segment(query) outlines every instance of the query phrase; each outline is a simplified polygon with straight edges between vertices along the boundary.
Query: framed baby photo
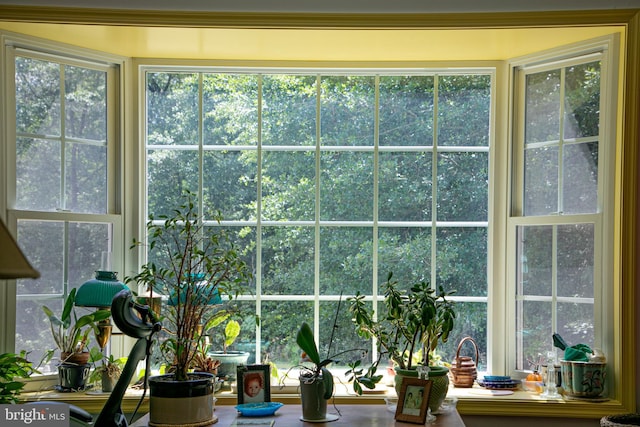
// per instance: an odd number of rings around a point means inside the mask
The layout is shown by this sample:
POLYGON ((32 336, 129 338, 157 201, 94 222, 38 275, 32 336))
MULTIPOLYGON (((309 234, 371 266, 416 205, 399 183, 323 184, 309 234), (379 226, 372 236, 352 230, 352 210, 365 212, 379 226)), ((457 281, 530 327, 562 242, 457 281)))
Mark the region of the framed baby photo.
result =
POLYGON ((251 403, 257 403, 270 402, 270 365, 242 365, 237 367, 237 396, 238 404, 251 403))
POLYGON ((428 408, 428 402, 433 381, 411 377, 403 377, 394 420, 419 424, 425 424, 428 408))

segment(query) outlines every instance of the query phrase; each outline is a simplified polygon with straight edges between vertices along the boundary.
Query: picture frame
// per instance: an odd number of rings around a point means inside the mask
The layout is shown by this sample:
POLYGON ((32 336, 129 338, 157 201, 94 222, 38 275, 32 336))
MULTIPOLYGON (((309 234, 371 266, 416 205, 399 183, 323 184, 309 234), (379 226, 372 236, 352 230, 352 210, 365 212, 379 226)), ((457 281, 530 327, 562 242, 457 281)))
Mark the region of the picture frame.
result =
POLYGON ((428 403, 432 385, 432 381, 413 377, 403 377, 395 415, 395 420, 400 421, 419 424, 425 424, 428 410, 428 403))
POLYGON ((262 403, 271 401, 270 390, 270 365, 266 364, 254 364, 252 365, 241 365, 237 367, 237 396, 238 404, 251 403, 262 403))

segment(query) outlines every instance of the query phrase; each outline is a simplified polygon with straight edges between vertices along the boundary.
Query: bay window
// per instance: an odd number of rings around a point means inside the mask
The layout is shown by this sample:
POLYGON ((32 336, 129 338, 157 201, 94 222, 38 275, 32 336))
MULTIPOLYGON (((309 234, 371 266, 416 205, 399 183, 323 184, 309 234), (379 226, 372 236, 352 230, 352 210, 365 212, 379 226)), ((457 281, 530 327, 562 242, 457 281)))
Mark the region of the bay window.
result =
MULTIPOLYGON (((154 256, 130 252, 126 240, 143 230, 148 214, 163 215, 178 205, 183 188, 195 192, 204 219, 220 209, 225 221, 206 224, 232 231, 245 259, 253 267, 255 296, 245 298, 249 310, 262 318, 259 329, 249 317, 235 346, 252 353, 251 361, 271 362, 283 369, 300 362, 294 334, 302 321, 311 323, 323 353, 327 350, 334 320, 338 324, 331 353, 365 345, 355 337, 344 299, 360 291, 374 308, 380 303, 380 287, 390 272, 406 286, 420 279, 456 292, 457 326, 448 343, 437 351, 443 362, 452 361, 461 338, 472 336, 480 348, 479 370, 508 375, 531 366, 552 347, 551 334, 557 331, 570 342, 602 348, 611 361, 609 397, 619 399, 620 345, 609 331, 620 329, 615 317, 616 293, 622 287, 615 263, 618 200, 614 180, 622 175, 616 157, 620 148, 617 54, 615 36, 508 61, 449 63, 447 67, 382 64, 379 68, 291 67, 226 67, 183 61, 135 59, 139 90, 126 103, 117 96, 119 68, 110 62, 59 55, 13 46, 5 47, 14 82, 9 84, 6 172, 7 222, 42 278, 16 282, 15 349, 32 351, 52 347, 41 305, 60 303, 69 290, 93 276, 103 251, 113 251, 124 276, 154 256), (130 119, 136 129, 122 147, 131 158, 118 154, 118 118, 130 119), (130 207, 121 214, 121 177, 130 184, 130 207), (120 116, 116 106, 130 110, 120 116), (140 109, 139 121, 130 111, 140 109)), ((377 356, 372 345, 368 358, 377 356)))

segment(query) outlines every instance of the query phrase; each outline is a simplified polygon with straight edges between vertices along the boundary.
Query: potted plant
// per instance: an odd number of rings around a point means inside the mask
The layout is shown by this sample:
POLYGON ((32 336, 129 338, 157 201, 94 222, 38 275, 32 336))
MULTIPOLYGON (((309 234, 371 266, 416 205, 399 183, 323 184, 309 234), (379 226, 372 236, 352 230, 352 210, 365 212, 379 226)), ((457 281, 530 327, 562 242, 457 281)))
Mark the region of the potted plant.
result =
POLYGON ((231 313, 227 313, 224 317, 219 318, 212 326, 211 337, 221 336, 222 350, 215 350, 208 353, 212 358, 219 361, 218 376, 225 381, 230 382, 236 379, 237 366, 246 364, 250 354, 244 351, 233 351, 228 349, 233 344, 240 334, 241 330, 240 322, 234 319, 229 319, 221 331, 215 331, 216 327, 221 326, 223 322, 231 316, 231 313))
POLYGON ((94 363, 101 361, 102 363, 94 369, 90 376, 89 381, 94 383, 100 380, 101 384, 101 388, 103 392, 111 392, 119 379, 127 359, 126 357, 116 358, 112 355, 107 356, 102 353, 99 348, 95 347, 90 350, 91 355, 90 360, 94 363))
POLYGON ((441 288, 436 292, 425 280, 409 286, 407 291, 401 288, 390 272, 384 287, 384 298, 376 317, 366 302, 364 296, 358 293, 355 297, 348 299, 353 320, 359 335, 368 339, 375 338, 380 355, 385 354, 395 364, 396 378, 396 391, 400 386, 402 376, 418 376, 416 365, 429 366, 429 377, 434 381, 429 402, 430 410, 436 411, 446 396, 448 385, 448 368, 440 366, 436 366, 430 363, 430 358, 440 342, 446 342, 454 326, 455 313, 453 301, 446 298, 456 291, 446 292, 441 288))
MULTIPOLYGON (((251 273, 222 227, 207 227, 196 206, 193 193, 187 191, 184 195, 184 201, 170 216, 162 215, 157 220, 151 214, 147 223, 148 249, 154 260, 144 264, 138 274, 126 278, 126 282, 136 282, 151 291, 166 296, 166 302, 162 311, 162 321, 166 334, 160 345, 161 352, 169 365, 168 374, 149 378, 150 394, 150 421, 155 424, 198 424, 216 421, 213 412, 213 393, 215 376, 210 373, 189 373, 200 359, 198 355, 206 336, 203 332, 212 319, 238 296, 246 292, 251 273), (188 411, 195 406, 204 408, 200 411, 188 411), (168 405, 165 399, 175 397, 175 401, 168 405)), ((214 217, 208 219, 220 224, 222 217, 219 211, 214 217)), ((142 242, 135 240, 133 247, 141 246, 142 242)))
MULTIPOLYGON (((367 353, 362 349, 350 349, 321 359, 311 328, 308 323, 303 322, 296 336, 296 342, 302 351, 302 362, 311 362, 313 366, 302 366, 299 379, 300 385, 303 420, 308 421, 333 420, 326 414, 327 400, 333 396, 334 380, 333 375, 327 367, 338 357, 346 353, 353 352, 367 353)), ((360 396, 363 391, 363 386, 369 389, 374 389, 377 383, 382 379, 382 375, 376 375, 379 359, 373 362, 365 371, 361 366, 361 360, 357 359, 349 364, 350 369, 346 372, 348 381, 353 383, 353 389, 360 396)))
POLYGON ((75 298, 77 289, 73 288, 65 300, 62 312, 59 317, 47 306, 42 307, 50 322, 51 333, 60 352, 60 364, 58 368, 60 387, 64 390, 76 390, 84 388, 90 370, 88 345, 91 332, 99 333, 97 323, 110 317, 110 310, 98 310, 78 317, 75 308, 75 298))
POLYGON ((20 394, 25 385, 23 381, 18 380, 28 378, 31 374, 35 372, 32 363, 25 358, 26 354, 2 353, 0 356, 0 404, 5 404, 18 403, 20 394))

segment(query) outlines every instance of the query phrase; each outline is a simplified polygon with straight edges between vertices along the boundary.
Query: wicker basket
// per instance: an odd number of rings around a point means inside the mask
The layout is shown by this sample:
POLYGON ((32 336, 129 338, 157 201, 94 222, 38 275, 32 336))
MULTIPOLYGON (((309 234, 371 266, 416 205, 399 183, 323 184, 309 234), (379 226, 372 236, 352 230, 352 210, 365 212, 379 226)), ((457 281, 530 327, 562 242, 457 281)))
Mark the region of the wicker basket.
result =
POLYGON ((640 414, 636 413, 613 415, 603 417, 600 421, 601 427, 625 427, 640 426, 640 414))
POLYGON ((473 386, 473 384, 477 377, 477 372, 476 363, 479 357, 479 353, 478 348, 474 340, 470 337, 466 337, 461 340, 458 346, 455 360, 452 362, 449 370, 452 381, 455 387, 465 388, 469 388, 473 386), (463 344, 468 341, 473 345, 475 352, 475 359, 468 356, 460 356, 460 351, 463 344))

